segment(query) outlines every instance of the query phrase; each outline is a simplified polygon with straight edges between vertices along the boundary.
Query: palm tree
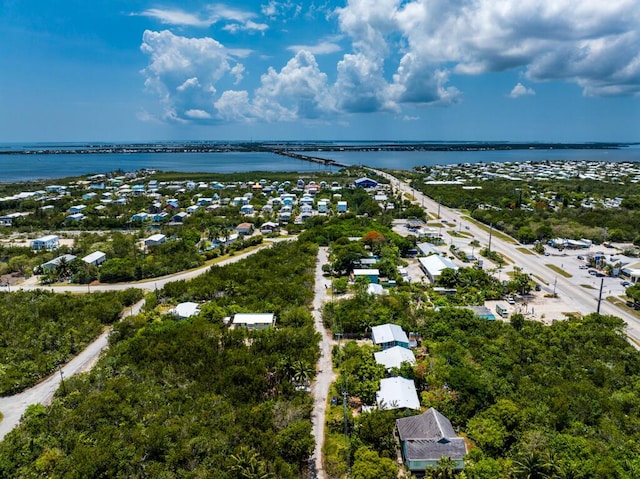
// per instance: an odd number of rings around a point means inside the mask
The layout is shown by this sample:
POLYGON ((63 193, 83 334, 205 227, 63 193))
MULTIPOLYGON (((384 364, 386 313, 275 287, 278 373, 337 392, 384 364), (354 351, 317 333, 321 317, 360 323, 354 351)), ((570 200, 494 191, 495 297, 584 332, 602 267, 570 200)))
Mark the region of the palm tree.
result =
POLYGON ((514 461, 515 468, 514 471, 517 479, 547 479, 551 477, 549 464, 542 456, 539 451, 535 450, 524 455, 518 460, 514 461))
POLYGON ((437 466, 428 468, 427 467, 426 474, 430 479, 452 479, 454 476, 454 472, 456 468, 456 461, 447 456, 442 456, 438 461, 437 466))
POLYGON ((233 463, 230 469, 235 472, 237 477, 241 479, 269 479, 275 476, 272 473, 268 472, 264 461, 260 458, 260 454, 256 451, 246 446, 242 446, 236 454, 232 454, 230 457, 233 463))

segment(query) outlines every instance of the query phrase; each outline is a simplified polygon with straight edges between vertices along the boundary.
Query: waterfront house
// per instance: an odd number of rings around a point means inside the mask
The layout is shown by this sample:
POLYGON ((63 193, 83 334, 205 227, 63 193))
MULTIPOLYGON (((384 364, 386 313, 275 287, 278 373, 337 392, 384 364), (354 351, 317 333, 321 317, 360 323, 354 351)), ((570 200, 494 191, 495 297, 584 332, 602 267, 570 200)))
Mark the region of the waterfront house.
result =
POLYGON ((437 467, 439 461, 443 458, 449 458, 455 462, 455 469, 459 471, 465 468, 463 460, 466 454, 466 445, 464 439, 456 435, 449 419, 432 407, 422 414, 414 416, 400 418, 396 420, 396 427, 400 441, 403 460, 406 466, 411 472, 422 473, 428 468, 437 467))
POLYGON ((31 241, 31 248, 36 251, 45 250, 51 250, 57 248, 59 243, 59 239, 57 235, 48 235, 37 238, 31 241))
POLYGON ((409 340, 407 335, 401 327, 395 324, 389 323, 372 327, 372 336, 373 344, 381 347, 382 350, 390 349, 395 346, 399 346, 405 348, 409 348, 409 340))

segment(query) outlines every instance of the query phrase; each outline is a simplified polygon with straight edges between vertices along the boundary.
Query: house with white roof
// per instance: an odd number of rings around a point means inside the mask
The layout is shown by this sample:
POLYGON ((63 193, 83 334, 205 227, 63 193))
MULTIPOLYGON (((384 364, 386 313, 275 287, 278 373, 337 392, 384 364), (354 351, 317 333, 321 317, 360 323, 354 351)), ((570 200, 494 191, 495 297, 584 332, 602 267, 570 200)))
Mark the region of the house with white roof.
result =
POLYGON ((167 239, 165 235, 163 234, 155 234, 145 239, 144 242, 145 247, 154 246, 159 245, 165 243, 167 239))
POLYGON ((106 255, 105 253, 100 251, 96 251, 82 258, 82 262, 83 261, 88 264, 92 264, 96 266, 99 266, 107 260, 106 255))
POLYGON ((377 363, 384 366, 386 370, 400 367, 402 363, 407 362, 413 366, 416 362, 415 356, 412 350, 399 346, 395 346, 390 348, 380 351, 374 353, 374 356, 377 363))
POLYGON ((185 302, 179 304, 174 308, 170 310, 170 313, 179 318, 184 319, 199 314, 200 310, 200 306, 198 303, 190 302, 185 302))
POLYGON ((232 325, 233 328, 243 327, 252 330, 258 330, 267 329, 275 325, 275 315, 272 313, 238 313, 233 316, 232 325))
POLYGON ((59 237, 56 235, 47 235, 40 237, 31 241, 31 245, 32 249, 37 251, 44 250, 51 250, 57 248, 59 243, 59 237))
POLYGON ((401 327, 397 325, 388 323, 388 324, 379 325, 372 328, 372 338, 374 345, 379 346, 384 350, 397 346, 405 348, 409 348, 409 341, 408 337, 401 327))
POLYGON ((439 255, 431 255, 426 257, 418 259, 421 268, 432 282, 436 282, 440 276, 443 270, 448 269, 458 270, 459 268, 457 265, 447 258, 439 255))
POLYGON ((407 409, 420 410, 420 401, 413 380, 400 377, 392 377, 386 378, 380 380, 380 390, 376 392, 376 401, 379 408, 383 410, 400 409, 407 409))

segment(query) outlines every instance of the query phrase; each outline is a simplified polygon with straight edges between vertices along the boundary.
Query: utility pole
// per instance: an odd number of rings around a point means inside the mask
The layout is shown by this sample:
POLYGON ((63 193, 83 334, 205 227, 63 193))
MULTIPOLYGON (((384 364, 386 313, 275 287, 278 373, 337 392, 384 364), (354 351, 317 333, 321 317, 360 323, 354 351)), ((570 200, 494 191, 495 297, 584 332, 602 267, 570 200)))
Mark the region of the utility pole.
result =
POLYGON ((604 278, 601 278, 601 282, 598 299, 597 304, 597 308, 596 313, 599 314, 600 314, 600 309, 601 305, 603 288, 604 278))
POLYGON ((490 225, 489 239, 488 246, 488 253, 492 252, 491 251, 492 233, 492 222, 490 225))
POLYGON ((67 392, 66 391, 66 387, 64 381, 64 377, 62 369, 60 365, 58 365, 58 367, 61 379, 61 384, 63 391, 63 393, 66 397, 67 392))
POLYGON ((556 295, 556 291, 557 279, 557 275, 554 280, 554 285, 553 294, 554 298, 556 295))

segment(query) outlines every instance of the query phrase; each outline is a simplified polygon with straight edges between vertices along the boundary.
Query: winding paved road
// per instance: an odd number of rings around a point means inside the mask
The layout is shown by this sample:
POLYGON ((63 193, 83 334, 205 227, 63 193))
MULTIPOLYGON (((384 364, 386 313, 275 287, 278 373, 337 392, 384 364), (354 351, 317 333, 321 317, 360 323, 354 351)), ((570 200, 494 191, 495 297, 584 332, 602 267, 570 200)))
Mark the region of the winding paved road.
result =
POLYGON ((320 353, 317 375, 312 388, 314 399, 314 406, 312 416, 313 434, 316 442, 314 454, 317 478, 322 479, 326 477, 323 466, 323 452, 325 433, 325 420, 329 388, 335 379, 332 364, 331 355, 333 343, 332 338, 322 324, 321 308, 327 298, 328 282, 323 276, 322 265, 328 262, 328 252, 326 247, 320 247, 318 253, 315 276, 315 292, 312 313, 316 330, 321 334, 320 353))

